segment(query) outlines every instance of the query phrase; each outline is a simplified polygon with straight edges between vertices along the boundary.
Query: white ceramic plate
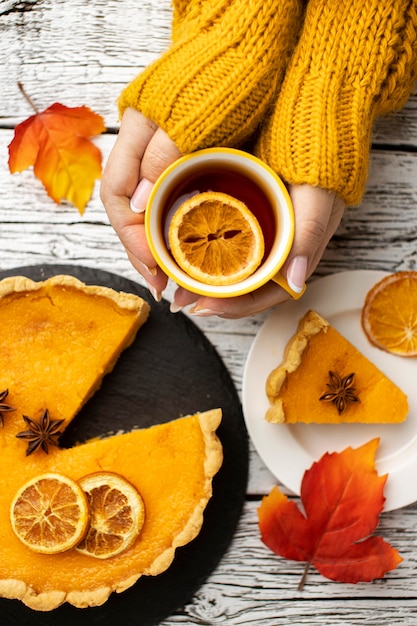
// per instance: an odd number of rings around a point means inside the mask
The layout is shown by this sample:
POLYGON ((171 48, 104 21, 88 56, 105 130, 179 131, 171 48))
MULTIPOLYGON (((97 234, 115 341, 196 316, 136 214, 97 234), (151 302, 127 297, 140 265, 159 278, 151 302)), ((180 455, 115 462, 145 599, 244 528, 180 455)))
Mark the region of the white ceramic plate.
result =
POLYGON ((372 346, 362 331, 360 317, 365 297, 370 288, 385 276, 385 272, 360 270, 335 274, 313 282, 299 301, 292 301, 278 307, 265 322, 258 333, 248 355, 243 378, 243 411, 249 434, 260 457, 275 477, 292 492, 298 495, 304 472, 326 452, 340 451, 349 446, 356 448, 376 437, 380 438, 376 461, 376 468, 379 474, 389 474, 384 493, 386 497, 384 510, 391 510, 402 507, 417 501, 417 391, 417 359, 393 356, 372 346), (267 423, 263 417, 269 405, 265 390, 265 382, 269 372, 281 362, 285 345, 296 329, 300 317, 311 308, 316 310, 376 365, 408 395, 410 410, 407 420, 403 424, 390 425, 341 424, 337 425, 302 424, 288 425, 267 423))

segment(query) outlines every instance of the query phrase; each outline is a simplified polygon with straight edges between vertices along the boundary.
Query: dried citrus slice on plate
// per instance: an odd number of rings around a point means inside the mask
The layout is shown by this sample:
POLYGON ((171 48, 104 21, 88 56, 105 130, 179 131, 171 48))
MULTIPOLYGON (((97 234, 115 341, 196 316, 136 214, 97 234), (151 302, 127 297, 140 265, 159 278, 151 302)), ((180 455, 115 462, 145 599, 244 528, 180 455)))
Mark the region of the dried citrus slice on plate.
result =
POLYGON ((86 495, 77 483, 65 475, 58 473, 46 473, 37 476, 24 484, 17 493, 12 502, 10 512, 10 520, 14 531, 18 538, 28 547, 36 552, 47 554, 53 554, 66 551, 74 547, 83 537, 87 531, 89 520, 89 510, 86 495))
POLYGON ((387 275, 367 293, 362 311, 362 326, 366 335, 372 344, 390 353, 406 357, 417 357, 417 271, 405 271, 387 275))
POLYGON ((189 276, 206 284, 215 285, 230 285, 241 281, 253 273, 261 263, 264 253, 264 240, 262 230, 256 217, 243 202, 227 194, 220 192, 203 192, 195 195, 185 201, 175 212, 169 227, 169 244, 171 253, 178 264, 189 276))
POLYGON ((142 528, 145 517, 145 510, 143 501, 137 489, 123 477, 115 473, 107 472, 98 472, 86 476, 78 482, 87 495, 90 508, 90 523, 87 533, 84 538, 75 549, 81 553, 103 559, 111 557, 125 550, 134 543, 142 528))

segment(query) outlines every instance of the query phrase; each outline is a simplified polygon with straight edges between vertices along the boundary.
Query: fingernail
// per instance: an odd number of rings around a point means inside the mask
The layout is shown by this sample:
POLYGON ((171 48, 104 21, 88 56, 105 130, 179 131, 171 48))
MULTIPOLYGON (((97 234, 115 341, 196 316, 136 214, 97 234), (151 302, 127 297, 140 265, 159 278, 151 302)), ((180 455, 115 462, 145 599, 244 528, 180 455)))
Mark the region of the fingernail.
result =
POLYGON ((153 186, 152 182, 145 178, 143 178, 139 183, 134 192, 130 200, 130 207, 133 212, 137 213, 141 213, 145 211, 148 198, 151 190, 153 186))
POLYGON ((161 292, 156 289, 150 282, 149 284, 146 280, 147 287, 152 296, 156 302, 160 302, 162 298, 162 296, 161 292))
POLYGON ((307 270, 307 257, 303 256, 296 256, 290 263, 287 272, 287 281, 290 287, 294 292, 299 293, 303 290, 306 278, 307 270))
POLYGON ((156 276, 157 274, 157 268, 151 268, 141 261, 138 260, 137 262, 139 267, 143 269, 143 271, 151 276, 156 276))
POLYGON ((174 301, 172 301, 170 305, 170 312, 172 313, 176 313, 182 311, 184 307, 183 306, 178 304, 174 301))
POLYGON ((223 312, 221 311, 216 311, 206 308, 207 309, 197 306, 199 305, 196 305, 189 310, 189 314, 192 315, 201 317, 218 316, 223 314, 223 312))

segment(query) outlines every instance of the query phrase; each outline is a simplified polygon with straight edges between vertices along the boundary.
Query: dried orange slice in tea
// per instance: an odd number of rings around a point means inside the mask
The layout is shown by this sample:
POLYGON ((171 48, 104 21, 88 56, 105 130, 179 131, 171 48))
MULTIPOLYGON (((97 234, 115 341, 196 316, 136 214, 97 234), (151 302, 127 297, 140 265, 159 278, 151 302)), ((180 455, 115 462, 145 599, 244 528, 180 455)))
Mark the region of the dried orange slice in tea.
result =
POLYGON ((189 276, 206 284, 215 285, 228 285, 236 283, 251 275, 261 263, 264 253, 264 240, 262 230, 256 217, 243 202, 227 194, 219 192, 204 192, 191 197, 182 204, 174 214, 169 227, 169 244, 172 255, 178 264, 189 276))
POLYGON ((417 357, 417 272, 405 271, 386 276, 373 287, 367 294, 362 311, 362 326, 366 335, 372 344, 381 349, 396 355, 407 357, 417 357))
POLYGON ((89 520, 89 510, 87 498, 80 486, 74 481, 66 476, 58 473, 45 473, 34 478, 25 483, 17 493, 11 504, 10 517, 13 530, 19 539, 28 547, 36 552, 47 554, 53 554, 66 551, 74 547, 83 537, 87 531, 89 520))
POLYGON ((143 500, 134 486, 120 475, 108 472, 98 472, 84 477, 78 482, 87 495, 90 508, 90 525, 84 538, 75 549, 81 553, 103 559, 111 557, 125 550, 134 543, 142 528, 145 517, 145 510, 143 500))

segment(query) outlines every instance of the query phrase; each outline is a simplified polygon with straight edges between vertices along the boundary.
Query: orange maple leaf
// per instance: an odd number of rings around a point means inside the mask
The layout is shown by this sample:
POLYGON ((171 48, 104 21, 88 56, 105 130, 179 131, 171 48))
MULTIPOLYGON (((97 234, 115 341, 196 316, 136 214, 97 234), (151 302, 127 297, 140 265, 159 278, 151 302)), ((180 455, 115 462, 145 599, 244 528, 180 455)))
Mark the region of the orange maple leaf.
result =
POLYGON ((9 146, 9 169, 11 173, 21 172, 33 165, 35 174, 42 182, 49 196, 58 204, 64 199, 70 201, 82 215, 91 196, 96 179, 101 178, 102 166, 102 156, 100 150, 90 141, 90 137, 102 133, 105 129, 103 118, 85 106, 69 108, 57 102, 42 112, 38 112, 16 126, 13 140, 9 146))
POLYGON ((395 568, 402 560, 398 552, 380 537, 371 535, 377 527, 385 499, 383 491, 388 475, 378 476, 374 466, 375 455, 380 439, 375 439, 356 449, 348 448, 339 453, 327 453, 304 473, 300 494, 305 514, 276 487, 264 498, 258 511, 259 525, 263 542, 276 554, 288 559, 307 563, 298 589, 303 589, 309 567, 313 565, 324 576, 335 581, 353 583, 369 581, 383 577, 386 572, 395 568))

